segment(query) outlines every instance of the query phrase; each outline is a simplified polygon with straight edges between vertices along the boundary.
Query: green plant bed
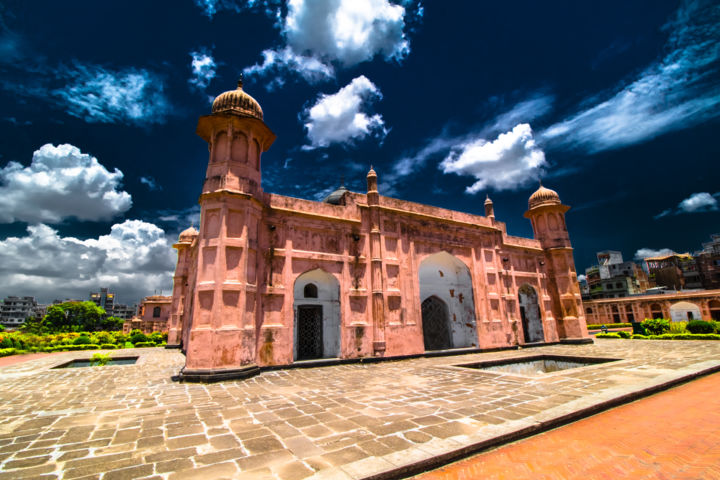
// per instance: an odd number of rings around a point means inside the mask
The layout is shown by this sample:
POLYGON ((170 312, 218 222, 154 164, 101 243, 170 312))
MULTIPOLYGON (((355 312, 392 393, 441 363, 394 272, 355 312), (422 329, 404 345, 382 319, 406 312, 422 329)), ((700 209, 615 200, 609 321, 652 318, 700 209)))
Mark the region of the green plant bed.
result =
POLYGON ((612 332, 610 333, 599 333, 594 337, 599 338, 609 338, 618 339, 623 338, 617 333, 619 332, 612 332))
POLYGON ((693 334, 711 334, 717 332, 717 327, 716 322, 711 321, 695 320, 690 320, 685 327, 687 331, 693 334))
POLYGON ((100 347, 102 349, 117 349, 118 347, 117 345, 113 344, 101 344, 100 347))
POLYGON ((646 339, 653 340, 720 340, 720 334, 672 334, 650 335, 632 335, 631 339, 638 339, 642 340, 646 339))
POLYGON ((609 324, 588 324, 587 327, 590 330, 600 329, 603 325, 608 328, 621 328, 630 327, 633 325, 630 323, 611 323, 609 324))
POLYGON ((143 348, 154 347, 156 346, 154 342, 139 342, 134 344, 135 348, 143 348))
POLYGON ((0 357, 10 356, 16 354, 17 352, 18 351, 14 348, 4 348, 0 349, 0 357))

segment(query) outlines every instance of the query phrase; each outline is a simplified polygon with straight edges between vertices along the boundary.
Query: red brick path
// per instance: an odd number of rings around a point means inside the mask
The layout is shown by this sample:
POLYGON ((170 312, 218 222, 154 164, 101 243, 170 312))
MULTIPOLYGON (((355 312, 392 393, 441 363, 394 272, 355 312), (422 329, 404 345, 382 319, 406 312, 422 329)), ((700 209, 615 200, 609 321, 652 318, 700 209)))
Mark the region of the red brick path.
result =
POLYGON ((513 444, 496 449, 415 477, 416 480, 527 479, 720 479, 720 374, 714 374, 675 388, 513 444))
MULTIPOLYGON (((4 357, 0 357, 0 367, 7 366, 32 360, 48 356, 53 353, 33 353, 31 354, 17 355, 13 355, 4 357)), ((57 352, 60 353, 66 353, 64 352, 57 352)))

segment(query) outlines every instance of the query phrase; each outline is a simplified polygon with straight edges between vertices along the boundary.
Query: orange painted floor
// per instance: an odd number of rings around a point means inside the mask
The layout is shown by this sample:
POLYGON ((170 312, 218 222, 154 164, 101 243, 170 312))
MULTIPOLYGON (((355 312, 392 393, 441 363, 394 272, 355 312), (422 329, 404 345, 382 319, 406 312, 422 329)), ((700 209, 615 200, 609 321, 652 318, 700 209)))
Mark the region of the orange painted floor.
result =
POLYGON ((412 478, 419 480, 523 479, 720 479, 720 374, 715 374, 556 429, 473 457, 412 478))

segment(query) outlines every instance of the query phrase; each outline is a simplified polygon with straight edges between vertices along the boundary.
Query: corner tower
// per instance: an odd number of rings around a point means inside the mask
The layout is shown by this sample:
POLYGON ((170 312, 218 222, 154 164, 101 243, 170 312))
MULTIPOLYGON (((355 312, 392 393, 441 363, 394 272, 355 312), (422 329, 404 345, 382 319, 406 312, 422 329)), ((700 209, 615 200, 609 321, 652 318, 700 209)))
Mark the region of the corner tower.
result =
POLYGON ((565 214, 571 207, 562 204, 556 191, 541 186, 530 196, 525 217, 531 220, 535 239, 539 241, 544 251, 548 282, 548 290, 551 294, 553 315, 557 320, 560 339, 582 342, 589 340, 582 307, 581 298, 573 257, 573 253, 565 220, 565 214))
POLYGON ((258 230, 264 204, 264 196, 261 185, 261 156, 273 143, 275 136, 263 121, 263 112, 257 101, 245 92, 240 78, 237 89, 223 93, 214 100, 211 115, 200 117, 196 133, 208 143, 209 161, 200 199, 201 219, 197 242, 197 263, 195 284, 189 321, 185 364, 180 377, 190 380, 215 380, 247 376, 255 373, 256 333, 258 326, 257 272, 258 268, 258 230))

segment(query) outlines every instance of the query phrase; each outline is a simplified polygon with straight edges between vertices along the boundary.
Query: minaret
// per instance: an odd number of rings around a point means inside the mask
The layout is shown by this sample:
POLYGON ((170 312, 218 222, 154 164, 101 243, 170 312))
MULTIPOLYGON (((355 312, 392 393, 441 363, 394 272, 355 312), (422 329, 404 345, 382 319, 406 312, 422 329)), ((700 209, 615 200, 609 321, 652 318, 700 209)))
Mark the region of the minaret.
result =
POLYGON ((383 356, 386 349, 385 336, 384 299, 384 286, 382 268, 381 235, 380 228, 379 193, 377 187, 377 175, 372 166, 367 175, 367 200, 369 208, 370 222, 370 241, 371 275, 372 309, 373 333, 373 349, 376 356, 383 356))
POLYGON ((548 290, 552 298, 553 314, 558 324, 558 333, 561 339, 581 341, 589 340, 582 305, 580 292, 573 257, 573 253, 565 221, 565 214, 571 207, 562 204, 558 194, 554 191, 544 187, 541 184, 538 190, 530 196, 528 203, 529 208, 524 217, 531 219, 535 239, 539 241, 545 253, 548 284, 548 290))
POLYGON ((261 186, 261 170, 260 157, 273 143, 275 136, 263 121, 262 109, 256 100, 244 92, 241 78, 236 89, 220 94, 213 103, 211 115, 200 117, 196 133, 208 143, 209 157, 207 172, 199 202, 201 207, 201 222, 197 243, 197 267, 189 334, 186 349, 186 364, 181 373, 181 378, 201 381, 245 377, 258 371, 255 361, 259 315, 258 282, 258 232, 262 215, 264 197, 261 186))
POLYGON ((192 226, 180 233, 178 241, 173 246, 178 252, 178 256, 176 268, 173 278, 173 288, 171 308, 171 312, 168 323, 168 338, 166 348, 181 348, 181 339, 183 320, 186 316, 185 305, 188 292, 188 276, 191 265, 192 253, 192 246, 198 235, 198 231, 192 226))
POLYGON ((484 203, 485 211, 485 216, 491 220, 494 221, 495 219, 493 202, 492 201, 489 197, 489 195, 486 195, 486 199, 484 203))

